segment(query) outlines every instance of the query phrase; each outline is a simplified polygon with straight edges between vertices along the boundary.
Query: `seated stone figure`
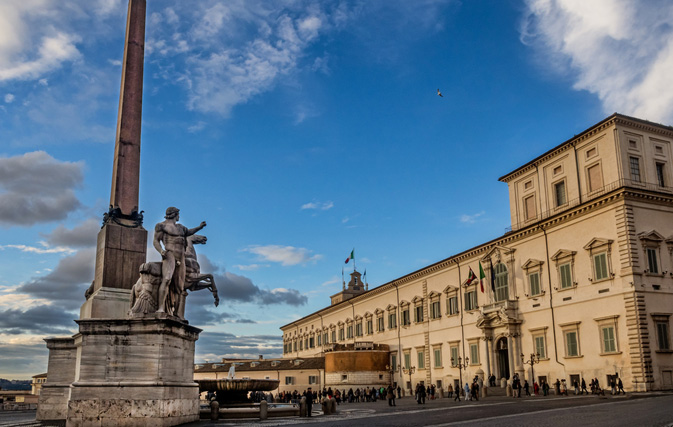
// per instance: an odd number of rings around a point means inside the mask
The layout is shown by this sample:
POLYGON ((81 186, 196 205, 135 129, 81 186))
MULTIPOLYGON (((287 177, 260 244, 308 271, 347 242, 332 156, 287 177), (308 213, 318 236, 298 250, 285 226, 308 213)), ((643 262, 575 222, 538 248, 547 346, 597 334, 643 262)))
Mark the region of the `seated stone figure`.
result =
POLYGON ((158 290, 161 283, 162 275, 162 264, 157 262, 151 263, 143 263, 140 267, 140 277, 132 289, 131 302, 131 308, 128 313, 128 317, 142 317, 149 313, 156 313, 158 306, 158 290))

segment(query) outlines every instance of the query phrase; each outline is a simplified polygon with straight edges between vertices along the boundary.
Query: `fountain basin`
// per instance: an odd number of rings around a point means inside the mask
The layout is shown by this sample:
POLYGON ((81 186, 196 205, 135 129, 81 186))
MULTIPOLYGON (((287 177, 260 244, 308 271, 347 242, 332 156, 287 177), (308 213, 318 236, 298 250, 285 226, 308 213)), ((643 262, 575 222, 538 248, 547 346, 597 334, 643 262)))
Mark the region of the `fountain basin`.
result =
POLYGON ((226 379, 197 379, 196 381, 199 385, 200 392, 216 392, 217 400, 221 405, 236 403, 248 402, 247 393, 260 391, 267 392, 277 389, 280 381, 276 379, 226 379))

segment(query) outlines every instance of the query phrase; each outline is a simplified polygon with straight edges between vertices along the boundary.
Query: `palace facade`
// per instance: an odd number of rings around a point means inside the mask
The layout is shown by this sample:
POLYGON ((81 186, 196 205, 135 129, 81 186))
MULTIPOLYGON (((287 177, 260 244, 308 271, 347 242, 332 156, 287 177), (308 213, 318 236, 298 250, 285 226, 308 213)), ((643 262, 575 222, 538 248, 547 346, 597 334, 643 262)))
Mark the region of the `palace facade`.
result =
POLYGON ((512 226, 504 235, 367 291, 357 271, 329 306, 283 326, 283 358, 290 359, 326 356, 345 345, 354 348, 373 345, 389 349, 384 362, 359 368, 355 362, 342 371, 335 365, 333 375, 325 375, 324 386, 339 387, 360 383, 361 370, 380 379, 382 374, 408 390, 418 382, 446 386, 482 374, 508 379, 515 373, 531 382, 567 380, 598 378, 602 387, 614 376, 619 376, 628 390, 657 390, 673 388, 673 347, 670 334, 673 309, 673 128, 616 113, 498 179, 508 185, 512 226), (480 263, 484 270, 483 292, 480 283, 480 263), (470 269, 478 276, 470 281, 470 269))

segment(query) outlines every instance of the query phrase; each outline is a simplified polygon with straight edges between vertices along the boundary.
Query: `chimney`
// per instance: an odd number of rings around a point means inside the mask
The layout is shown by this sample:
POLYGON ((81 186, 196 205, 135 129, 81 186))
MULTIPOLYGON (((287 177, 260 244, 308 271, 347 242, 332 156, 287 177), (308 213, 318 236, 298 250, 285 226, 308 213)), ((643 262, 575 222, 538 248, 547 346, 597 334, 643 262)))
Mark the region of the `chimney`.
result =
POLYGON ((260 361, 263 360, 263 355, 259 355, 259 359, 260 361))

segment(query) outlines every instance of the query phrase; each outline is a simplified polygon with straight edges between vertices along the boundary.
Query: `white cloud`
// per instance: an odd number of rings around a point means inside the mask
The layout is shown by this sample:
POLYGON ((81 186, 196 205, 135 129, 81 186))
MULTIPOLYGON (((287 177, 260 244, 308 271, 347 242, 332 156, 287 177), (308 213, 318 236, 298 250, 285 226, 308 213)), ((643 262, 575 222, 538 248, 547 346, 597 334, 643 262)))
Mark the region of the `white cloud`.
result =
POLYGON ((192 133, 196 133, 204 129, 206 125, 206 122, 202 121, 198 121, 197 123, 187 128, 188 132, 192 133))
POLYGON ((467 214, 465 214, 461 215, 460 220, 462 223, 466 223, 470 224, 475 223, 477 219, 485 215, 485 211, 482 211, 471 215, 467 214))
POLYGON ((0 245, 0 250, 11 249, 17 249, 23 252, 33 253, 38 254, 55 254, 59 253, 72 254, 77 250, 67 247, 60 246, 52 247, 46 242, 42 241, 38 242, 41 246, 13 245, 15 244, 4 245, 0 245))
POLYGON ((5 95, 4 99, 5 103, 12 103, 14 101, 15 97, 13 94, 9 93, 5 95))
POLYGON ((301 210, 328 210, 334 207, 334 203, 331 201, 324 202, 320 202, 314 201, 315 202, 310 202, 305 204, 301 206, 301 210))
POLYGON ((521 30, 521 41, 534 48, 539 55, 542 63, 546 63, 555 71, 571 77, 577 90, 585 90, 597 95, 606 113, 619 112, 650 120, 669 123, 673 121, 673 28, 673 3, 665 0, 596 0, 588 1, 566 0, 527 0, 527 8, 521 30))
MULTIPOLYGON (((36 54, 32 59, 22 61, 17 55, 7 49, 0 51, 0 81, 4 80, 21 79, 19 80, 33 79, 61 66, 62 62, 71 61, 78 58, 80 54, 75 45, 80 40, 79 36, 58 32, 56 34, 44 36, 41 41, 36 54)), ((2 14, 2 8, 0 8, 0 17, 2 14)))
POLYGON ((303 248, 297 248, 290 246, 269 245, 265 246, 251 246, 243 250, 259 256, 265 261, 281 263, 284 266, 289 266, 301 264, 305 264, 309 262, 314 262, 322 258, 320 254, 312 255, 310 250, 303 248))
POLYGON ((267 264, 251 264, 247 265, 235 265, 232 267, 242 271, 252 271, 257 270, 261 268, 266 268, 271 266, 267 264))
POLYGON ((329 286, 340 282, 340 279, 337 277, 335 276, 331 279, 326 281, 321 284, 321 287, 327 287, 329 286))

